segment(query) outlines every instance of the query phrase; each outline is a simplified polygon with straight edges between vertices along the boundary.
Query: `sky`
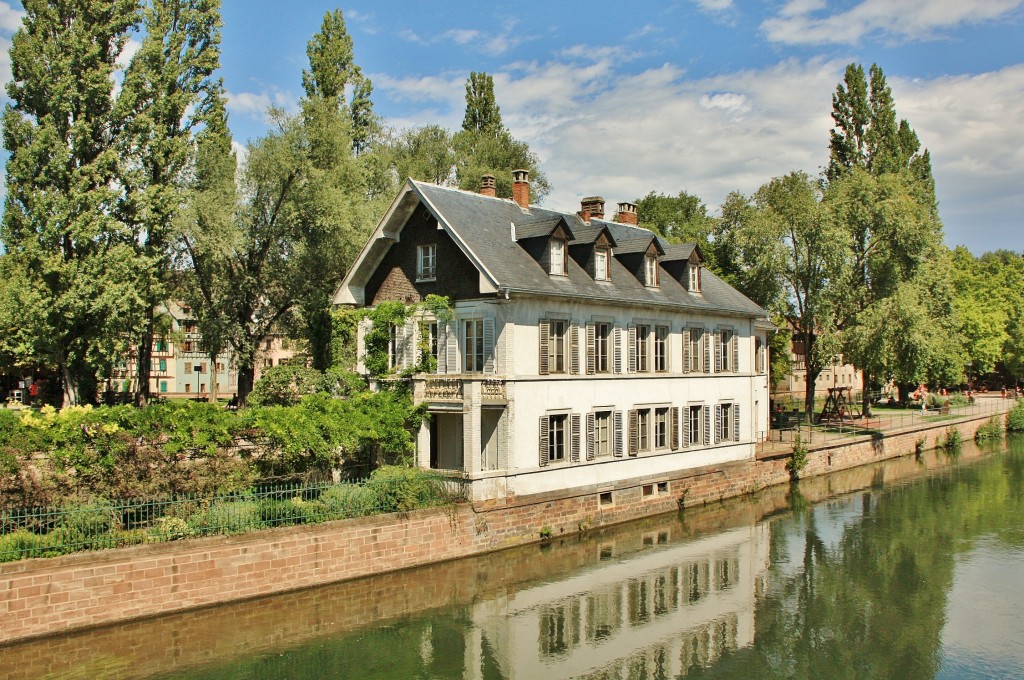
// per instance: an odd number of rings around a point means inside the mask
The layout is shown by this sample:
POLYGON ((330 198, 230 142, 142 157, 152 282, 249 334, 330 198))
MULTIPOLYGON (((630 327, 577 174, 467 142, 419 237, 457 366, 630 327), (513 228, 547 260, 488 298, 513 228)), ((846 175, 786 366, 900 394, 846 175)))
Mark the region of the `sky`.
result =
MULTIPOLYGON (((898 116, 907 119, 931 154, 947 245, 966 245, 975 255, 998 248, 1024 251, 1024 0, 699 0, 619 2, 591 1, 422 2, 355 0, 340 5, 302 0, 223 0, 222 74, 229 97, 230 128, 239 144, 267 132, 266 108, 271 104, 294 110, 302 94, 301 71, 307 67, 306 46, 328 10, 342 9, 358 63, 372 81, 374 109, 396 130, 435 123, 458 130, 464 111, 465 81, 472 70, 492 74, 503 121, 515 137, 530 144, 553 187, 543 205, 568 212, 577 210, 581 196, 601 195, 610 206, 655 192, 699 195, 713 215, 730 191, 749 195, 772 178, 797 170, 817 175, 827 163, 832 95, 848 63, 881 66, 892 89, 898 116)), ((0 79, 10 80, 9 44, 22 16, 20 3, 0 1, 0 79)))

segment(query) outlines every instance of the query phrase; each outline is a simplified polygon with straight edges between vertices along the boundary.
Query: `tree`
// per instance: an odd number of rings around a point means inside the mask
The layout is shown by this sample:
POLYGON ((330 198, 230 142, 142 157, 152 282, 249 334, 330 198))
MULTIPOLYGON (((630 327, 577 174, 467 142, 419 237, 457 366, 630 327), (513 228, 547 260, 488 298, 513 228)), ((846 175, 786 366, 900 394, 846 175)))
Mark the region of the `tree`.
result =
POLYGON ((780 316, 792 331, 793 337, 802 347, 806 362, 805 409, 808 419, 814 410, 814 383, 824 367, 829 364, 836 348, 837 303, 847 277, 848 247, 841 227, 832 217, 817 184, 804 173, 794 172, 766 183, 748 200, 735 193, 727 202, 728 210, 730 246, 738 259, 737 268, 749 282, 757 282, 762 292, 753 299, 780 316))
POLYGON ((351 122, 351 139, 352 149, 357 155, 367 150, 379 128, 370 97, 372 93, 372 82, 364 76, 361 69, 354 61, 353 41, 347 31, 341 9, 325 13, 320 31, 312 37, 307 46, 307 52, 310 68, 303 71, 302 80, 307 100, 326 99, 334 100, 351 122))
POLYGON ((24 22, 13 38, 10 54, 13 78, 6 88, 11 100, 3 115, 4 147, 11 153, 7 163, 7 189, 2 236, 4 245, 38 306, 25 312, 24 321, 33 340, 32 352, 39 360, 54 365, 60 373, 66 406, 94 398, 98 372, 110 364, 126 331, 123 321, 139 301, 133 284, 135 273, 131 231, 116 219, 118 162, 113 111, 116 61, 139 14, 135 0, 69 0, 64 2, 24 1, 24 22))
POLYGON ((505 129, 501 119, 500 110, 495 99, 493 77, 486 73, 471 72, 465 86, 466 92, 466 109, 462 126, 463 131, 482 134, 497 137, 505 129))
POLYGON ((207 123, 221 96, 221 83, 212 76, 219 67, 220 24, 219 0, 155 0, 143 11, 145 35, 128 68, 116 110, 124 128, 119 136, 124 160, 120 180, 125 194, 118 213, 134 233, 139 290, 143 303, 138 353, 136 404, 143 405, 150 399, 150 372, 155 323, 155 311, 167 295, 171 273, 169 265, 177 212, 181 211, 185 181, 194 170, 195 132, 207 123))
POLYGON ((640 225, 653 231, 672 243, 696 243, 704 254, 709 267, 716 268, 716 261, 711 236, 716 222, 707 213, 707 208, 699 197, 681 190, 677 196, 671 196, 651 191, 644 197, 636 200, 638 221, 640 225))

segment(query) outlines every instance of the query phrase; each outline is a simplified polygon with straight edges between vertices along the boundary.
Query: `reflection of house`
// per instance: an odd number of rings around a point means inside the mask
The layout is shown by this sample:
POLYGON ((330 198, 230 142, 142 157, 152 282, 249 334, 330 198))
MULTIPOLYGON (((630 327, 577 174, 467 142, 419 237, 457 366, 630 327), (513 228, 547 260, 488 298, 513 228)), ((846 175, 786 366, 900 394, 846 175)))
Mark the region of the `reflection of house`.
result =
MULTIPOLYGON (((693 245, 671 245, 636 223, 635 205, 619 204, 619 222, 604 220, 604 199, 585 198, 579 214, 566 214, 528 205, 529 187, 525 171, 516 171, 513 200, 495 198, 489 176, 480 195, 409 180, 336 292, 335 304, 372 305, 391 300, 416 303, 432 293, 451 297, 455 317, 447 322, 425 314, 391 329, 390 360, 397 372, 422 365, 421 351, 434 354, 437 371, 413 377, 415 400, 428 405, 431 418, 418 437, 420 465, 465 471, 476 499, 520 496, 666 476, 683 469, 753 458, 755 442, 767 428, 768 397, 765 334, 769 328, 764 311, 701 266, 701 252, 693 245)), ((614 493, 606 492, 600 501, 614 503, 614 493)))
POLYGON ((482 678, 481 650, 487 647, 505 679, 588 677, 615 678, 679 677, 693 667, 708 667, 725 652, 753 644, 756 595, 763 591, 765 574, 769 563, 769 526, 762 523, 679 544, 664 531, 643 536, 643 549, 632 554, 620 554, 615 543, 598 546, 601 562, 568 578, 526 588, 499 599, 474 604, 465 669, 465 678, 482 678))
MULTIPOLYGON (((821 395, 826 395, 829 387, 848 387, 855 391, 861 390, 863 383, 863 373, 852 364, 844 363, 841 355, 837 355, 832 362, 825 366, 815 381, 815 393, 821 395)), ((788 395, 801 400, 805 393, 807 377, 806 357, 802 341, 794 339, 791 345, 791 371, 773 387, 776 398, 788 395)))

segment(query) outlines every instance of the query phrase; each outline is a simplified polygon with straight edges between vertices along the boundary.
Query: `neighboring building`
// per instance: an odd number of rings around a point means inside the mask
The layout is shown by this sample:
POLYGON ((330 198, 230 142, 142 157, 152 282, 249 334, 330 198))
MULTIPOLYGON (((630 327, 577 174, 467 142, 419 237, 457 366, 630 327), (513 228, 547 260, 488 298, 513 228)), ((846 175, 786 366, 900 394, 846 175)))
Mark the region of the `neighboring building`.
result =
MULTIPOLYGON (((826 365, 815 381, 815 394, 824 397, 832 387, 848 387, 853 392, 861 392, 863 384, 863 373, 852 364, 844 363, 842 355, 836 355, 830 363, 826 365)), ((773 398, 777 400, 789 398, 802 402, 805 395, 807 376, 805 351, 801 341, 794 339, 791 344, 791 371, 773 387, 773 398)))
POLYGON ((283 336, 275 334, 268 336, 261 342, 257 356, 254 378, 257 382, 269 368, 282 365, 291 360, 295 354, 292 342, 283 336))
MULTIPOLYGON (((693 245, 671 245, 637 224, 634 204, 619 204, 619 223, 603 219, 604 199, 585 198, 579 214, 567 214, 528 205, 529 187, 525 171, 515 172, 515 200, 494 198, 493 178, 486 177, 480 195, 409 180, 338 288, 335 305, 374 306, 383 301, 418 302, 430 294, 450 296, 455 318, 445 324, 424 315, 393 330, 391 361, 397 371, 421 364, 418 348, 428 348, 436 357, 437 373, 413 376, 414 400, 427 405, 431 417, 418 436, 418 460, 423 467, 463 470, 475 499, 502 498, 589 487, 606 488, 631 480, 655 481, 686 469, 753 458, 755 442, 768 435, 768 393, 765 335, 772 327, 762 309, 701 266, 701 252, 693 245)), ((601 502, 614 502, 614 494, 601 493, 601 502)))

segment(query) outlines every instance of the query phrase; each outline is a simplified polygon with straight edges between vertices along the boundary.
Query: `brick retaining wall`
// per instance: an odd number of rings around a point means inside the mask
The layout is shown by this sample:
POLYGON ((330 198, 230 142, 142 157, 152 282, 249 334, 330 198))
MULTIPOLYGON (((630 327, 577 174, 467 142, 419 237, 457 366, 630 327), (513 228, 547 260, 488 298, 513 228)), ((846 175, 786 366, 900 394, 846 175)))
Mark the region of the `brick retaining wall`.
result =
MULTIPOLYGON (((542 528, 550 528, 552 536, 573 535, 585 529, 676 510, 681 501, 688 507, 757 491, 789 481, 785 457, 691 470, 677 477, 641 479, 610 489, 579 489, 572 496, 522 498, 507 502, 379 516, 300 527, 287 527, 239 536, 207 538, 0 564, 0 644, 37 636, 268 595, 484 553, 538 540, 542 528), (611 492, 611 504, 602 505, 599 494, 611 492), (659 491, 659 481, 668 487, 659 491)), ((917 428, 884 438, 819 448, 812 451, 802 477, 811 477, 913 452, 916 441, 924 435, 930 445, 945 434, 947 423, 938 428, 917 428)), ((988 417, 960 421, 955 426, 967 440, 988 417)))

